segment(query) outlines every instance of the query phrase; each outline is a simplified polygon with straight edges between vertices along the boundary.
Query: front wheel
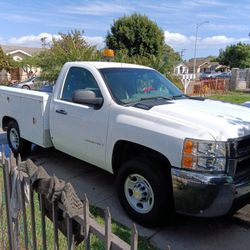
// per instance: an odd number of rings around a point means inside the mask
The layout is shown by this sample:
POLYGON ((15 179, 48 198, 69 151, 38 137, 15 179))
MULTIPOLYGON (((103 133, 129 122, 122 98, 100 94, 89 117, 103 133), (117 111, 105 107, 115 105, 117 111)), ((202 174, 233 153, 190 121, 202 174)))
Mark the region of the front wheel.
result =
POLYGON ((125 211, 129 216, 139 223, 146 226, 158 226, 166 221, 167 218, 171 218, 173 213, 173 202, 171 188, 170 178, 154 164, 152 162, 139 159, 133 159, 123 164, 119 170, 117 176, 116 183, 119 200, 125 211))
POLYGON ((25 156, 30 152, 31 148, 31 143, 28 141, 20 137, 20 131, 17 122, 13 121, 11 121, 8 123, 7 134, 8 143, 11 149, 15 156, 16 156, 20 153, 23 156, 25 156))

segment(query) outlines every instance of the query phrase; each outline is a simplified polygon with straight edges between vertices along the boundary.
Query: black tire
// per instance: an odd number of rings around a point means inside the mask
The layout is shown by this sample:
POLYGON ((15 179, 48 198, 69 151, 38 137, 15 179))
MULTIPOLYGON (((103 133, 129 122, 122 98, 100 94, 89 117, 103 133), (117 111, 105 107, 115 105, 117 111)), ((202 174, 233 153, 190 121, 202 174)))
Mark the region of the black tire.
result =
POLYGON ((31 142, 28 141, 20 137, 20 132, 19 127, 16 121, 10 121, 8 124, 7 131, 7 135, 8 143, 11 149, 15 156, 17 156, 20 152, 21 156, 26 156, 30 153, 31 149, 31 142))
POLYGON ((24 85, 23 84, 22 89, 25 89, 30 90, 31 89, 28 85, 24 85))
POLYGON ((152 227, 159 226, 169 221, 173 216, 173 200, 170 170, 168 175, 155 164, 148 160, 143 160, 136 158, 124 163, 118 171, 116 182, 117 193, 121 204, 125 211, 129 216, 140 224, 145 226, 152 227), (152 191, 153 195, 149 195, 152 191))

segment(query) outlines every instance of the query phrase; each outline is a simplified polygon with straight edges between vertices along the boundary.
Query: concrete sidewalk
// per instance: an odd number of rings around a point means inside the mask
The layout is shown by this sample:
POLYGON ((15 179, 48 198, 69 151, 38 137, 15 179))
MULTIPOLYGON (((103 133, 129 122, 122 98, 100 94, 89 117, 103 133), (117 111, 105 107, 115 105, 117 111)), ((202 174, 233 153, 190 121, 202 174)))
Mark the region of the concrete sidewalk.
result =
MULTIPOLYGON (((247 224, 243 224, 237 220, 233 219, 198 219, 178 216, 174 225, 170 225, 162 228, 158 228, 150 229, 137 225, 139 234, 148 238, 152 244, 161 249, 165 249, 169 245, 174 250, 190 249, 195 250, 211 249, 215 250, 226 249, 235 249, 248 250, 250 245, 250 228, 247 224)), ((112 218, 129 228, 131 227, 133 222, 124 212, 117 199, 114 182, 114 176, 104 171, 53 149, 46 149, 36 148, 32 153, 30 157, 37 165, 43 165, 50 175, 54 174, 58 177, 67 181, 71 182, 80 198, 83 199, 85 192, 91 204, 103 208, 109 207, 111 212, 112 218)), ((0 134, 0 141, 6 142, 5 136, 0 134)), ((250 211, 250 208, 245 208, 245 210, 250 211)))

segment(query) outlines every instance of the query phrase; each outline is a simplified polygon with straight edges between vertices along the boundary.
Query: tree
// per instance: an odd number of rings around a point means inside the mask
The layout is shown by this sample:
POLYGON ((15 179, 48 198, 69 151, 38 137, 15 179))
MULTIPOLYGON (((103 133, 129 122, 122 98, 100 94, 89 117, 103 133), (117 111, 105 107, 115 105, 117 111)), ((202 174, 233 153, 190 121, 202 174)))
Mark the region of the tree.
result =
POLYGON ((146 16, 135 13, 130 16, 125 16, 115 21, 114 22, 111 28, 111 32, 108 32, 106 39, 106 43, 108 47, 115 50, 115 61, 123 62, 140 64, 151 67, 157 70, 166 75, 170 76, 173 69, 175 63, 181 60, 180 55, 174 51, 171 47, 165 44, 164 39, 164 34, 162 30, 158 27, 156 23, 152 21, 146 16))
POLYGON ((59 33, 60 39, 52 38, 52 44, 48 43, 46 38, 42 38, 42 41, 44 49, 41 53, 33 57, 31 63, 36 66, 41 68, 42 70, 41 76, 45 79, 50 80, 56 80, 57 77, 63 64, 69 61, 96 60, 99 55, 97 51, 95 46, 89 45, 83 37, 83 32, 77 31, 79 30, 75 30, 68 33, 59 33))
POLYGON ((0 47, 0 71, 4 69, 5 70, 8 72, 9 72, 16 67, 16 63, 15 62, 12 58, 11 56, 7 55, 3 52, 1 45, 0 47))
POLYGON ((152 21, 146 16, 135 13, 130 16, 125 16, 120 18, 114 22, 111 28, 111 32, 107 32, 106 41, 107 46, 111 49, 118 50, 122 50, 126 49, 128 56, 132 56, 136 55, 143 56, 155 55, 156 56, 160 54, 164 45, 164 34, 162 30, 152 21))
POLYGON ((250 46, 249 44, 245 44, 240 42, 240 43, 233 45, 227 46, 225 50, 220 50, 220 53, 217 59, 220 63, 230 67, 231 68, 235 67, 236 68, 250 68, 250 46))

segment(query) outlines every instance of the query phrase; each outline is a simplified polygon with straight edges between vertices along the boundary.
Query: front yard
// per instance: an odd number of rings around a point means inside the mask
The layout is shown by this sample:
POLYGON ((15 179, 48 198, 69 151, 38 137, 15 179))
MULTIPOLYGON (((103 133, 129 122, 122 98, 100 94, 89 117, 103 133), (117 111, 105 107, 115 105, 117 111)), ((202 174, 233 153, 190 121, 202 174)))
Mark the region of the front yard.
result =
POLYGON ((228 102, 232 103, 239 104, 243 103, 247 101, 250 101, 250 93, 236 92, 227 92, 224 94, 217 94, 209 96, 207 98, 219 100, 228 102))

